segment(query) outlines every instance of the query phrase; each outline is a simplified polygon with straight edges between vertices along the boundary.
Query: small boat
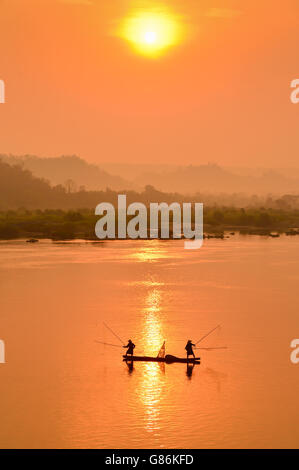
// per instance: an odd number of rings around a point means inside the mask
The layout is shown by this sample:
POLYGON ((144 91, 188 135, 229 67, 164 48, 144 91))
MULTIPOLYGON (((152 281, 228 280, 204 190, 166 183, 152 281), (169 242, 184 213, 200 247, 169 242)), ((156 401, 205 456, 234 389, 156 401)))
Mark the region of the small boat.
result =
MULTIPOLYGON (((126 354, 122 356, 124 361, 133 366, 133 362, 143 361, 146 362, 155 362, 171 364, 172 363, 183 363, 193 365, 200 364, 200 357, 189 357, 181 358, 173 355, 167 354, 166 356, 165 351, 166 353, 165 340, 156 357, 152 356, 142 356, 128 355, 126 354)), ((106 345, 111 346, 123 348, 123 347, 127 348, 129 346, 124 346, 124 343, 118 335, 111 330, 111 328, 103 322, 106 327, 122 344, 122 346, 95 340, 95 342, 106 345)), ((227 346, 221 346, 217 347, 197 347, 197 349, 203 349, 208 351, 213 350, 227 349, 227 346)), ((199 339, 195 344, 197 344, 207 337, 218 328, 221 326, 218 325, 210 331, 199 339)))
POLYGON ((141 361, 156 362, 160 362, 169 364, 174 363, 200 364, 200 357, 194 358, 180 358, 169 354, 165 355, 165 341, 164 341, 162 346, 159 351, 157 356, 156 357, 146 356, 137 356, 123 355, 123 360, 127 362, 141 361))
POLYGON ((160 362, 171 364, 172 363, 185 363, 200 364, 200 357, 194 358, 181 358, 171 355, 168 354, 164 356, 166 357, 162 357, 156 356, 158 357, 144 356, 137 356, 123 355, 123 360, 127 362, 139 361, 160 362))

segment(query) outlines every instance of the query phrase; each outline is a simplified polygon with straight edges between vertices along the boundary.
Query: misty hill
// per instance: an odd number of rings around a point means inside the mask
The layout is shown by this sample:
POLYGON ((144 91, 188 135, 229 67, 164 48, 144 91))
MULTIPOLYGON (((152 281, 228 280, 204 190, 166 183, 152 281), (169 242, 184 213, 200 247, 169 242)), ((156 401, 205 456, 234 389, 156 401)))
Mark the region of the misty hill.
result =
POLYGON ((166 192, 171 191, 175 188, 178 192, 186 194, 193 194, 199 192, 218 194, 223 193, 229 194, 234 193, 261 194, 262 195, 272 193, 277 195, 287 193, 298 193, 299 187, 299 179, 291 179, 273 170, 264 171, 260 176, 254 176, 235 173, 212 163, 208 165, 181 167, 169 172, 153 173, 145 173, 139 176, 138 183, 142 185, 150 183, 158 189, 166 192))
POLYGON ((175 191, 185 194, 194 194, 199 192, 209 194, 219 195, 221 193, 229 194, 238 193, 265 195, 271 193, 277 195, 288 193, 298 193, 299 189, 299 174, 295 172, 287 172, 287 170, 255 169, 223 168, 216 164, 181 166, 160 165, 112 164, 108 163, 101 166, 107 170, 112 169, 119 175, 128 177, 131 173, 135 185, 142 186, 150 184, 161 191, 175 191))
MULTIPOLYGON (((0 160, 0 211, 13 210, 22 208, 26 210, 45 209, 62 209, 67 210, 84 208, 94 210, 97 204, 101 202, 110 202, 117 206, 117 198, 120 191, 110 189, 95 191, 87 191, 82 188, 76 191, 66 186, 61 185, 51 186, 48 181, 32 175, 30 171, 23 168, 19 165, 10 165, 0 160)), ((198 193, 194 196, 183 195, 176 192, 161 192, 149 184, 141 191, 125 190, 128 204, 135 202, 141 202, 147 205, 151 202, 203 202, 206 206, 233 207, 265 207, 286 210, 299 209, 299 196, 289 194, 278 198, 266 196, 247 196, 243 194, 221 194, 217 195, 198 193)))
POLYGON ((105 190, 107 188, 117 191, 130 190, 140 191, 148 185, 154 186, 158 191, 172 193, 176 192, 187 195, 202 194, 216 198, 225 195, 238 195, 241 205, 241 194, 246 196, 253 195, 264 196, 271 194, 278 197, 284 194, 299 194, 299 175, 297 171, 275 170, 259 168, 223 168, 216 164, 182 166, 151 164, 124 164, 108 163, 98 166, 87 162, 83 159, 76 156, 64 156, 52 158, 41 158, 34 156, 14 156, 0 155, 0 160, 13 165, 17 164, 30 171, 33 175, 49 181, 51 185, 63 185, 68 192, 105 190))
POLYGON ((108 187, 113 190, 131 189, 134 185, 130 182, 121 177, 112 175, 101 169, 96 165, 88 163, 83 159, 77 156, 65 156, 49 158, 42 158, 35 156, 27 155, 23 156, 5 155, 0 155, 0 160, 13 165, 19 165, 26 169, 31 171, 33 175, 48 180, 53 185, 65 185, 74 190, 84 187, 89 190, 102 190, 108 187))
MULTIPOLYGON (((61 185, 52 186, 46 181, 33 176, 30 172, 17 165, 13 166, 0 160, 0 239, 23 238, 51 238, 57 240, 80 238, 95 240, 95 234, 94 229, 97 218, 94 212, 96 205, 101 202, 110 202, 117 208, 118 191, 83 191, 71 192, 61 185)), ((272 204, 268 208, 251 206, 244 208, 224 207, 222 199, 222 206, 205 206, 204 213, 204 230, 215 238, 224 238, 224 230, 240 230, 247 233, 278 237, 280 233, 284 232, 288 235, 299 235, 299 197, 289 195, 277 200, 269 200, 272 204)), ((142 192, 126 191, 128 204, 138 201, 148 206, 150 202, 187 202, 189 197, 174 193, 161 193, 151 186, 147 186, 142 192)), ((190 197, 189 202, 195 202, 198 197, 202 203, 201 195, 194 198, 190 197)), ((117 210, 115 214, 117 224, 117 210)))
MULTIPOLYGON (((23 168, 19 165, 12 165, 0 160, 0 211, 20 209, 74 209, 85 208, 94 210, 97 204, 101 202, 110 202, 117 206, 117 200, 119 191, 110 189, 95 191, 87 191, 81 187, 78 191, 63 185, 51 186, 48 181, 34 176, 30 171, 23 168)), ((124 191, 127 196, 128 204, 136 201, 146 203, 164 201, 168 203, 185 199, 178 194, 164 194, 156 190, 152 187, 148 186, 140 193, 130 190, 124 191)))

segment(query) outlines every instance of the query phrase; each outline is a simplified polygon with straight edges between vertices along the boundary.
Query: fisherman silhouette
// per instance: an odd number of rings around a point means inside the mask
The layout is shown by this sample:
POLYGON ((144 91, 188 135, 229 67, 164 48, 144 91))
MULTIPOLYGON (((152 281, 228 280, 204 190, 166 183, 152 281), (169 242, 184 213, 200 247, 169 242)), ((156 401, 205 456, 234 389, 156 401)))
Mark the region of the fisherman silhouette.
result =
POLYGON ((125 346, 122 347, 127 348, 128 348, 126 354, 127 355, 131 355, 132 357, 133 353, 134 350, 135 346, 135 345, 130 338, 128 341, 128 344, 125 346))
POLYGON ((187 360, 189 356, 189 355, 193 355, 194 359, 195 357, 195 353, 194 355, 193 349, 192 347, 196 345, 194 344, 193 344, 191 340, 188 340, 187 345, 186 343, 185 349, 187 353, 187 360))

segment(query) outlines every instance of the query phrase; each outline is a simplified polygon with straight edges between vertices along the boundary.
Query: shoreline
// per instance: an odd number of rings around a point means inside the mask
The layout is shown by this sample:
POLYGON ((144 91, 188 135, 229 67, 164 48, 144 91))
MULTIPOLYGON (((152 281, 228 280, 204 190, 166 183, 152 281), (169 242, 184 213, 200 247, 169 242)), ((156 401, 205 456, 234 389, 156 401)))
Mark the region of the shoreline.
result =
MULTIPOLYGON (((101 240, 96 237, 95 229, 96 225, 100 219, 94 212, 88 209, 83 209, 75 211, 51 210, 38 210, 32 211, 25 209, 20 209, 16 211, 0 211, 0 240, 25 239, 41 239, 64 240, 81 239, 94 241, 101 240)), ((240 209, 222 208, 221 210, 214 208, 205 208, 204 213, 204 220, 203 227, 204 239, 215 238, 223 239, 232 236, 237 232, 243 235, 258 235, 277 238, 283 234, 290 236, 299 235, 299 211, 276 211, 261 209, 247 209, 247 211, 240 209)), ((169 221, 169 235, 166 239, 161 236, 161 219, 155 232, 156 237, 150 237, 150 220, 147 221, 147 229, 144 233, 147 237, 137 238, 142 240, 155 239, 163 240, 174 239, 186 239, 182 233, 182 238, 173 238, 172 226, 173 220, 170 216, 169 221)), ((191 228, 193 232, 195 228, 194 219, 194 214, 191 216, 191 228)), ((127 216, 126 227, 133 216, 127 216)), ((118 237, 118 231, 114 240, 127 238, 118 237)), ((116 216, 114 225, 118 227, 118 220, 116 216)))
MULTIPOLYGON (((30 234, 24 234, 18 237, 6 238, 0 238, 0 242, 21 241, 33 244, 43 240, 48 240, 54 242, 67 242, 78 241, 96 243, 102 243, 110 241, 124 241, 128 240, 133 241, 186 241, 193 239, 188 239, 183 236, 180 238, 176 238, 168 237, 170 238, 155 237, 139 238, 133 239, 129 237, 123 238, 110 238, 100 239, 96 237, 87 237, 79 233, 75 236, 71 237, 55 237, 43 236, 37 233, 30 234)), ((270 231, 263 229, 256 229, 242 230, 238 229, 233 231, 229 229, 220 232, 216 231, 210 232, 204 232, 203 237, 204 240, 215 239, 219 239, 223 240, 233 238, 237 236, 257 236, 271 238, 279 238, 282 236, 292 237, 298 235, 299 237, 299 230, 295 229, 283 231, 274 230, 270 231)))

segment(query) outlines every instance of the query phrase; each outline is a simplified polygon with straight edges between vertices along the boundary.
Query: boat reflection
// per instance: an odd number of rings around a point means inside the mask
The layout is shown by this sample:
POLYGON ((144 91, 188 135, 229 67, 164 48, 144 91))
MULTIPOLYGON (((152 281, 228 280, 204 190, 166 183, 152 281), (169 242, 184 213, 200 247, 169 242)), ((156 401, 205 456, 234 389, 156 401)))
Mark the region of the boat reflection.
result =
POLYGON ((127 366, 129 375, 131 375, 134 370, 134 362, 131 360, 132 361, 128 360, 126 361, 125 361, 127 366))
POLYGON ((196 364, 188 364, 187 362, 186 376, 187 374, 188 379, 190 379, 191 380, 193 372, 195 365, 196 364))

